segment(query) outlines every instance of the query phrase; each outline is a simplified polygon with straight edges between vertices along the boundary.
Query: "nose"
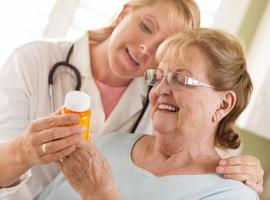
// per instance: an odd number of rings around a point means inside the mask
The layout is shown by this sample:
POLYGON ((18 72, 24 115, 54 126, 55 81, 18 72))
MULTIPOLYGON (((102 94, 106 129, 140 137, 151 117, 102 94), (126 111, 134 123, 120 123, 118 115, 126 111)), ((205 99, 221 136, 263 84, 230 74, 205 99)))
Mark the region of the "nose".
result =
POLYGON ((158 83, 157 84, 153 89, 159 96, 163 96, 163 95, 167 96, 171 95, 172 91, 171 92, 171 88, 168 82, 167 77, 163 77, 161 81, 158 83))
POLYGON ((149 49, 146 44, 142 43, 141 45, 140 43, 140 49, 142 53, 148 55, 149 57, 151 53, 150 53, 149 49))
POLYGON ((145 41, 139 45, 140 49, 141 50, 143 54, 145 54, 149 56, 151 56, 155 55, 156 51, 158 47, 159 43, 155 42, 157 41, 152 41, 148 40, 150 41, 145 41))

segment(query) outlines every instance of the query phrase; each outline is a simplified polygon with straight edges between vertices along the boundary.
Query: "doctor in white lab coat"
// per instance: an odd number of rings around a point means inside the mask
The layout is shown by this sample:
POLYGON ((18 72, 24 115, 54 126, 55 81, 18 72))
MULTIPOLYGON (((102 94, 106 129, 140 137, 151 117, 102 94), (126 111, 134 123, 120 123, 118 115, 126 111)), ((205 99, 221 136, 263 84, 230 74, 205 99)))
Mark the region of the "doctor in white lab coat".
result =
MULTIPOLYGON (((155 66, 154 55, 159 44, 167 37, 175 31, 194 28, 199 26, 199 11, 196 5, 192 0, 180 2, 184 5, 172 4, 172 1, 159 1, 149 6, 147 3, 138 9, 134 9, 131 3, 126 4, 117 18, 109 28, 105 29, 103 36, 95 38, 96 43, 89 43, 89 34, 92 42, 93 32, 89 32, 73 43, 74 48, 69 61, 80 71, 82 84, 81 90, 89 94, 92 100, 91 106, 92 112, 91 132, 97 137, 110 132, 129 132, 132 128, 142 109, 147 96, 147 87, 141 76, 146 69, 155 66), (122 83, 127 79, 126 89, 110 114, 106 119, 100 92, 95 81, 101 79, 99 72, 105 69, 110 71, 105 71, 105 75, 110 74, 107 78, 122 83), (172 18, 169 13, 173 5, 180 15, 172 18), (96 51, 91 51, 94 45, 96 51), (179 20, 180 16, 185 20, 179 20)), ((33 124, 39 123, 38 119, 43 118, 52 112, 48 84, 48 74, 55 62, 64 61, 73 42, 44 42, 32 42, 16 49, 1 70, 0 77, 0 169, 2 175, 11 174, 20 179, 9 185, 0 185, 0 199, 16 200, 20 199, 29 200, 39 193, 59 172, 55 165, 51 162, 58 159, 42 162, 36 162, 34 166, 20 168, 20 164, 25 161, 17 155, 20 150, 16 138, 22 138, 33 129, 33 124), (39 164, 49 163, 43 166, 39 164), (13 172, 15 168, 19 170, 13 172)), ((74 85, 73 79, 66 73, 64 68, 58 70, 54 79, 54 107, 58 108, 63 105, 65 93, 73 89, 74 85)), ((246 163, 238 162, 240 166, 235 169, 241 173, 236 174, 244 180, 251 179, 245 174, 241 177, 242 165, 250 169, 250 177, 258 176, 261 181, 261 165, 255 158, 249 158, 246 163)), ((141 123, 138 127, 137 132, 142 133, 148 133, 147 128, 151 129, 148 109, 141 123)), ((28 144, 36 147, 36 155, 48 155, 43 150, 42 145, 34 146, 35 140, 28 144)), ((255 189, 262 185, 255 178, 255 189)), ((227 174, 235 171, 225 170, 227 174)), ((35 135, 40 136, 42 130, 35 135)), ((234 159, 242 161, 240 157, 234 159)), ((57 136, 57 131, 52 134, 57 136)), ((33 152, 29 152, 31 158, 33 152)))
MULTIPOLYGON (((58 43, 41 41, 27 44, 20 48, 16 49, 12 55, 4 65, 0 75, 0 113, 0 128, 1 132, 0 137, 0 143, 11 139, 26 129, 29 123, 34 120, 45 116, 51 113, 51 104, 48 86, 48 77, 49 71, 54 63, 65 60, 68 51, 73 43, 71 42, 60 42, 58 43)), ((87 93, 91 96, 91 108, 93 115, 91 121, 91 132, 96 138, 108 132, 119 131, 127 132, 130 131, 141 111, 147 96, 147 87, 142 77, 137 78, 130 83, 117 105, 106 120, 99 91, 92 76, 90 65, 88 41, 88 35, 86 34, 78 40, 74 42, 74 49, 70 59, 70 63, 77 67, 81 74, 82 85, 81 90, 87 93)), ((48 182, 52 180, 59 171, 52 163, 48 165, 36 166, 31 170, 31 175, 24 176, 21 181, 28 179, 26 183, 34 186, 34 191, 30 191, 29 198, 38 191, 38 188, 42 189, 48 182)), ((58 69, 54 84, 54 104, 57 109, 62 106, 66 92, 73 90, 74 86, 73 80, 70 76, 61 74, 61 70, 66 71, 66 69, 58 69)), ((21 187, 17 192, 22 191, 23 196, 27 195, 27 191, 23 191, 23 183, 14 188, 6 189, 0 189, 0 197, 5 196, 19 187, 21 187)), ((146 127, 139 125, 137 132, 145 132, 146 127)), ((145 113, 144 120, 148 119, 149 113, 145 113)), ((152 127, 146 122, 143 123, 149 127, 152 127)))

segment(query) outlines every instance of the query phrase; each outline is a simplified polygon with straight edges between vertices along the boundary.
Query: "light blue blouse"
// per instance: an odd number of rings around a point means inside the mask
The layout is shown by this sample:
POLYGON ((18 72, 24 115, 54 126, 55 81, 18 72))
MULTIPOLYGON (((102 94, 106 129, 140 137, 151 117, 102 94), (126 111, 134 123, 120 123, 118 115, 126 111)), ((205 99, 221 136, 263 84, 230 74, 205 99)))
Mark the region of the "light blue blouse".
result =
MULTIPOLYGON (((232 180, 224 179, 219 175, 215 173, 195 175, 173 175, 158 177, 149 172, 134 165, 131 159, 131 154, 132 148, 135 143, 142 135, 138 135, 123 133, 115 133, 113 134, 109 134, 97 140, 96 145, 109 162, 113 172, 118 190, 123 200, 195 200, 230 200, 234 199, 241 200, 255 200, 259 199, 257 193, 249 188, 241 182, 232 180)), ((35 200, 73 200, 80 199, 80 196, 78 195, 64 178, 61 173, 51 184, 46 187, 40 195, 35 198, 35 200)))

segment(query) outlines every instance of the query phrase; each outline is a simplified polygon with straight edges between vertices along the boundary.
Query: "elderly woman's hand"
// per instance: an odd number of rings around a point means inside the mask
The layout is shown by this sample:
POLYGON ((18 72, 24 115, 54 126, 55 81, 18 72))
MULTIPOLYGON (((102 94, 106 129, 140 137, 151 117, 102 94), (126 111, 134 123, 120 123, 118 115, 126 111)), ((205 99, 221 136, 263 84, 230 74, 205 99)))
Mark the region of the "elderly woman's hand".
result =
POLYGON ((97 149, 94 144, 90 144, 82 140, 80 144, 74 152, 61 162, 59 160, 58 164, 65 177, 74 189, 81 195, 82 199, 96 199, 100 200, 105 199, 110 199, 114 200, 119 199, 118 193, 116 192, 114 180, 111 169, 107 161, 97 149))
POLYGON ((239 156, 236 156, 230 157, 220 160, 219 165, 216 170, 219 173, 224 174, 224 178, 232 179, 242 181, 248 186, 253 189, 259 193, 262 193, 263 189, 263 179, 264 171, 259 160, 253 156, 243 155, 239 156))

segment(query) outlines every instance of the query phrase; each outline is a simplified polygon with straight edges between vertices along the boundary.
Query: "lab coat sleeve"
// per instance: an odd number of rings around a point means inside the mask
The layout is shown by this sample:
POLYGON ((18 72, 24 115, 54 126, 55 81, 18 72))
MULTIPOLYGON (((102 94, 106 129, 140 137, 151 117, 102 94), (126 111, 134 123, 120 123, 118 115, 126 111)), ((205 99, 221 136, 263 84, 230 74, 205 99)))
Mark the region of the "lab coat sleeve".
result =
POLYGON ((29 117, 30 91, 28 86, 30 82, 29 81, 29 76, 26 75, 27 71, 26 67, 28 60, 24 58, 23 51, 20 49, 16 49, 1 69, 0 76, 0 114, 0 142, 8 141, 10 139, 23 132, 26 128, 29 122, 29 117))
MULTIPOLYGON (((29 120, 29 99, 30 93, 28 85, 25 74, 26 60, 24 60, 22 50, 16 49, 1 69, 0 74, 0 143, 5 142, 9 140, 17 135, 22 133, 26 128, 28 124, 29 120)), ((0 199, 4 198, 18 190, 29 178, 31 175, 30 169, 28 172, 24 174, 16 184, 11 187, 5 188, 0 188, 0 199)))
POLYGON ((17 183, 12 186, 13 187, 0 188, 0 200, 8 197, 15 192, 30 178, 31 174, 31 170, 28 171, 22 176, 21 177, 17 182, 17 183))

